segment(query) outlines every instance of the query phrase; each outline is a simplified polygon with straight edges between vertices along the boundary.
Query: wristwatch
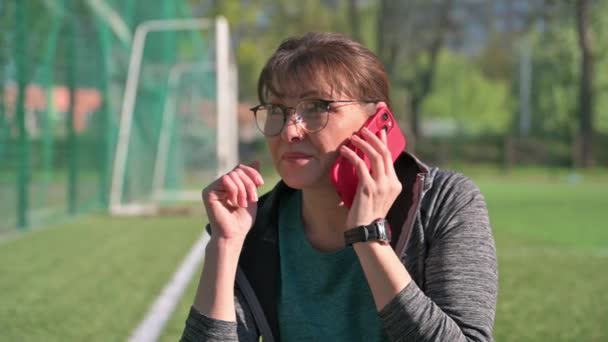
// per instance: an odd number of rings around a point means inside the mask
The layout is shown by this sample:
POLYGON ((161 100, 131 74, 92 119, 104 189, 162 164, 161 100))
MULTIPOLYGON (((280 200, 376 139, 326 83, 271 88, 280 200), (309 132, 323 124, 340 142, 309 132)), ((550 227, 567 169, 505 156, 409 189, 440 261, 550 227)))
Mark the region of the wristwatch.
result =
POLYGON ((383 244, 389 244, 391 240, 391 232, 389 222, 385 219, 377 219, 367 225, 362 225, 348 230, 344 232, 345 244, 348 246, 358 242, 377 241, 383 244))

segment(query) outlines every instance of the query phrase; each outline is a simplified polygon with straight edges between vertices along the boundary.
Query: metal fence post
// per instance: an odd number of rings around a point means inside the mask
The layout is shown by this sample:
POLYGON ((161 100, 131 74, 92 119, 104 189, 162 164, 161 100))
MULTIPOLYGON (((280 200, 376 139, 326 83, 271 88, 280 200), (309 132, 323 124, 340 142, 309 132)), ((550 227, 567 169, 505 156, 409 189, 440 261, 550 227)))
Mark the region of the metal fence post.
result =
MULTIPOLYGON (((76 23, 75 18, 68 18, 66 23, 67 27, 67 41, 65 54, 66 60, 66 74, 67 86, 69 90, 69 105, 68 116, 66 121, 67 125, 68 139, 67 143, 68 173, 68 214, 75 214, 77 210, 78 161, 78 145, 75 127, 75 115, 76 79, 77 62, 76 43, 76 23)), ((73 13, 75 6, 75 0, 67 0, 67 12, 73 13)))
POLYGON ((29 205, 28 191, 30 178, 29 171, 29 148, 28 133, 26 127, 25 95, 27 83, 26 67, 27 61, 26 45, 27 43, 25 1, 16 1, 15 14, 15 20, 16 28, 14 46, 14 59, 16 63, 16 72, 18 95, 16 107, 16 114, 18 125, 19 138, 18 141, 19 158, 17 177, 17 195, 18 199, 17 212, 17 224, 19 229, 25 229, 28 225, 28 203, 29 205))
POLYGON ((111 75, 111 39, 109 30, 98 18, 96 21, 98 29, 97 35, 99 40, 99 45, 101 49, 101 78, 100 85, 102 96, 102 100, 99 115, 101 116, 100 121, 101 126, 100 131, 101 133, 99 137, 100 141, 99 176, 99 199, 103 208, 108 208, 109 202, 110 177, 112 157, 113 140, 112 127, 112 121, 110 113, 110 104, 109 75, 111 75))

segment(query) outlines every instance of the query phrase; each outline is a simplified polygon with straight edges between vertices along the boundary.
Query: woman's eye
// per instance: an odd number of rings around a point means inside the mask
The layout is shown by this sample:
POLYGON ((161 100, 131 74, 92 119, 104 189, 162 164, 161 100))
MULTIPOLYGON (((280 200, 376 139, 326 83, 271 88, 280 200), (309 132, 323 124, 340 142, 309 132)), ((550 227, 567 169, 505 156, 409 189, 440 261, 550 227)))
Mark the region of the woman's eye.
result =
POLYGON ((306 105, 306 111, 312 113, 319 113, 323 112, 327 110, 327 105, 326 107, 325 103, 318 101, 314 101, 316 102, 311 102, 306 105))

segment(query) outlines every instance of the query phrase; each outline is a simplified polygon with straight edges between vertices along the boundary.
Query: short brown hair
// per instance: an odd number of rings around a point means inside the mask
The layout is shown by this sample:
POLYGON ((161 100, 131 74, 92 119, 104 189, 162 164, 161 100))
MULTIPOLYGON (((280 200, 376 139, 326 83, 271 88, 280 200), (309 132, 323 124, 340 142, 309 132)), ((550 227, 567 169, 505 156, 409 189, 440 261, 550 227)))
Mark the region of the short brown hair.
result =
POLYGON ((297 95, 304 90, 301 85, 313 85, 324 84, 329 86, 331 92, 343 94, 357 100, 376 101, 383 101, 389 104, 389 82, 383 65, 375 54, 361 44, 337 33, 322 33, 312 32, 299 37, 292 37, 284 40, 267 62, 260 75, 258 83, 258 99, 265 104, 271 94, 280 98, 297 95))

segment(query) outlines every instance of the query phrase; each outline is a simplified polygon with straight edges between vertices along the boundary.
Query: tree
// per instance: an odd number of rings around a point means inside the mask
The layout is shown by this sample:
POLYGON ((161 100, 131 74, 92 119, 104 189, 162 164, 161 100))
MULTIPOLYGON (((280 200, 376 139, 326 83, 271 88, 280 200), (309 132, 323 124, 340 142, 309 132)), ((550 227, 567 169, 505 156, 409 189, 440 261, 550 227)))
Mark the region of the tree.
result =
POLYGON ((578 97, 581 151, 581 166, 588 167, 593 164, 593 137, 594 133, 593 126, 593 115, 594 85, 593 73, 594 67, 593 44, 590 31, 589 4, 589 0, 577 0, 576 5, 576 18, 578 37, 578 43, 580 50, 581 57, 580 64, 580 76, 578 97))
MULTIPOLYGON (((532 107, 533 119, 532 133, 536 135, 555 136, 575 142, 580 141, 578 145, 582 146, 582 135, 590 139, 590 134, 582 134, 581 115, 581 89, 583 56, 581 50, 577 13, 574 9, 574 2, 557 2, 546 8, 541 19, 542 26, 530 33, 533 43, 533 80, 532 107)), ((592 93, 592 107, 605 108, 608 104, 608 41, 606 37, 608 30, 608 3, 604 1, 589 2, 587 30, 597 34, 597 39, 592 40, 592 58, 593 64, 591 76, 593 83, 588 86, 592 93)), ((603 134, 608 133, 608 111, 597 111, 589 118, 593 136, 599 132, 603 134)), ((575 165, 582 165, 583 161, 583 149, 575 146, 575 165)), ((592 151, 587 155, 593 155, 592 151)))
POLYGON ((358 0, 348 0, 348 11, 351 35, 354 40, 361 42, 361 28, 359 15, 358 10, 358 0))
POLYGON ((601 133, 608 136, 608 110, 598 110, 601 108, 608 108, 608 1, 595 2, 591 15, 593 32, 598 36, 594 39, 595 48, 594 55, 595 59, 594 88, 594 105, 597 110, 593 112, 593 125, 594 133, 601 133))
POLYGON ((455 124, 459 134, 475 135, 490 134, 507 134, 510 127, 511 114, 513 110, 513 99, 510 94, 508 81, 490 78, 483 73, 481 69, 465 56, 456 54, 445 48, 439 53, 434 82, 435 86, 433 92, 426 97, 421 107, 421 112, 429 119, 455 124))
POLYGON ((446 33, 450 28, 449 15, 454 0, 428 1, 408 1, 380 0, 377 21, 377 51, 395 85, 406 89, 408 94, 407 108, 409 112, 409 130, 414 137, 420 134, 420 108, 425 97, 431 93, 438 54, 443 44, 446 33), (407 70, 397 70, 402 68, 407 68, 407 70))

